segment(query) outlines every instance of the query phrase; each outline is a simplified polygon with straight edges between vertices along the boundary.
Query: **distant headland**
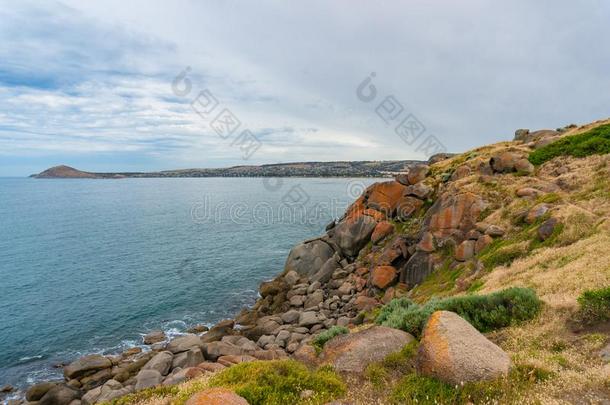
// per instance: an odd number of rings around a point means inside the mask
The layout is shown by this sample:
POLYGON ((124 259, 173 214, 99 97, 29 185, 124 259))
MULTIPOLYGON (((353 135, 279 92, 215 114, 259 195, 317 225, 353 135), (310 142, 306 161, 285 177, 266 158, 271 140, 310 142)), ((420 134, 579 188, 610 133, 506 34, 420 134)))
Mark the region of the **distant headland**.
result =
POLYGON ((386 177, 407 170, 409 166, 424 162, 415 160, 400 160, 398 161, 345 161, 323 162, 304 162, 258 165, 246 165, 223 168, 202 168, 171 170, 154 172, 123 172, 101 173, 82 171, 69 166, 61 165, 50 168, 38 174, 34 174, 29 177, 41 179, 62 178, 89 179, 151 178, 183 178, 206 177, 386 177))

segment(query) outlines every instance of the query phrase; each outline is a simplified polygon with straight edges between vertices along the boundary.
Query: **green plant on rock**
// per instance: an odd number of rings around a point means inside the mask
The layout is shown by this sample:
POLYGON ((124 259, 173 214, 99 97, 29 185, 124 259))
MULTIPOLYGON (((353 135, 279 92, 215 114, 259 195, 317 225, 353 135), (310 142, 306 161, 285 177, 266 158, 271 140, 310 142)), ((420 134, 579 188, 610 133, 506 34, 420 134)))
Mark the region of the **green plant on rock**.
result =
POLYGON ((349 333, 349 329, 345 327, 339 326, 334 326, 329 329, 319 334, 312 340, 312 344, 317 351, 321 351, 326 343, 335 337, 340 335, 349 333))
POLYGON ((473 295, 453 297, 442 299, 433 298, 423 305, 413 304, 407 306, 389 303, 391 307, 382 309, 381 314, 376 323, 406 331, 416 336, 420 335, 426 322, 432 313, 438 310, 445 310, 455 312, 470 323, 481 332, 486 332, 514 324, 534 318, 540 311, 542 303, 533 290, 526 288, 512 287, 495 293, 484 295, 473 295))
POLYGON ((595 290, 589 290, 585 291, 579 296, 578 301, 580 305, 580 315, 583 321, 589 323, 593 323, 610 320, 610 286, 595 290))
POLYGON ((597 127, 583 133, 562 138, 550 144, 536 150, 529 155, 529 161, 535 165, 540 165, 558 156, 571 156, 580 158, 596 154, 605 154, 610 153, 610 124, 606 124, 597 127))
POLYGON ((274 405, 295 404, 301 402, 300 393, 306 390, 310 390, 314 393, 306 402, 312 404, 322 404, 344 395, 346 391, 346 386, 338 375, 328 368, 321 368, 315 371, 309 371, 305 365, 293 360, 276 360, 272 361, 257 361, 238 364, 219 373, 212 378, 208 384, 212 387, 224 387, 232 389, 239 395, 243 397, 252 405, 274 405))

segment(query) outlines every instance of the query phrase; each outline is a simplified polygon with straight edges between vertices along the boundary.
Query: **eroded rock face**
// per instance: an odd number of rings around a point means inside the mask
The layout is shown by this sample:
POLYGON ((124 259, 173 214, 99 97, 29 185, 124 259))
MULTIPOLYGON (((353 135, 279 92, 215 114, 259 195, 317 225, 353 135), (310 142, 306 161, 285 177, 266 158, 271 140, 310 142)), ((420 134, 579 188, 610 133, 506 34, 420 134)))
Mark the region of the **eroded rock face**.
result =
POLYGON ((299 244, 292 248, 286 261, 285 266, 285 271, 293 271, 302 276, 309 276, 318 272, 324 263, 333 256, 334 252, 330 245, 320 240, 315 240, 313 241, 299 244))
POLYGON ((337 225, 333 230, 333 240, 339 247, 344 254, 352 257, 356 256, 369 240, 377 224, 377 221, 371 217, 364 215, 353 221, 344 221, 337 225))
POLYGON ((396 269, 391 266, 377 266, 372 270, 371 277, 371 284, 377 288, 384 289, 388 287, 393 284, 396 279, 397 273, 396 269))
POLYGON ((404 193, 405 189, 405 186, 396 181, 389 181, 387 182, 382 182, 371 185, 367 191, 367 205, 372 208, 385 214, 386 215, 391 216, 395 210, 397 203, 404 193))
POLYGON ((463 192, 458 194, 447 193, 441 196, 431 208, 428 212, 425 226, 427 225, 429 231, 436 237, 445 237, 453 234, 454 229, 466 232, 474 228, 480 214, 485 207, 485 203, 480 196, 470 192, 463 192))
POLYGON ((394 225, 386 221, 382 221, 377 224, 371 236, 371 240, 376 243, 384 238, 390 234, 394 232, 394 225))
POLYGON ((453 385, 470 382, 494 379, 502 375, 506 375, 510 368, 510 358, 504 351, 485 337, 466 321, 456 314, 448 311, 437 311, 429 319, 424 329, 421 340, 417 360, 417 366, 418 372, 424 375, 436 378, 453 385))
POLYGON ((423 251, 418 251, 408 260, 406 264, 401 270, 400 277, 400 281, 411 287, 421 283, 433 270, 429 254, 423 251))
POLYGON ((327 342, 319 358, 320 363, 325 364, 331 364, 337 372, 362 373, 368 365, 382 360, 389 354, 399 351, 406 345, 415 339, 413 336, 403 331, 382 326, 375 326, 358 332, 338 336, 327 342))

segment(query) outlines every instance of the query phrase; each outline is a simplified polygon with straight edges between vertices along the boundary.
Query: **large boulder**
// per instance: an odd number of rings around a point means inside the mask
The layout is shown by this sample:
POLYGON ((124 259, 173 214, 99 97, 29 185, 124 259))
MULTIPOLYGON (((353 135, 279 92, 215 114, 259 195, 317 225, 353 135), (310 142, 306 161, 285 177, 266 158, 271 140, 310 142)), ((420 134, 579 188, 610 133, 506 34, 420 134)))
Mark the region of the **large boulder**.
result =
POLYGON ((94 354, 81 357, 64 368, 64 376, 68 379, 73 379, 92 374, 100 370, 112 367, 112 362, 108 358, 98 354, 94 354))
POLYGON ((339 372, 356 373, 362 373, 368 365, 382 360, 389 354, 399 351, 406 345, 413 341, 414 337, 408 333, 400 330, 381 326, 375 326, 358 332, 338 336, 332 339, 325 344, 323 350, 320 354, 319 359, 320 363, 332 365, 335 370, 339 372))
POLYGON ((164 351, 155 355, 142 369, 151 369, 156 370, 163 375, 167 375, 172 365, 173 355, 170 351, 164 351))
POLYGON ((321 240, 313 240, 315 241, 304 242, 297 245, 292 248, 289 254, 284 267, 286 272, 293 271, 300 275, 309 276, 317 273, 320 269, 335 253, 329 244, 321 240))
POLYGON ((172 362, 171 367, 172 369, 193 367, 203 362, 204 358, 202 351, 199 347, 194 347, 187 351, 175 355, 172 362))
POLYGON ((521 173, 530 174, 534 172, 534 166, 523 156, 517 153, 505 151, 492 156, 489 162, 494 172, 503 173, 508 173, 516 171, 521 173))
POLYGON ((205 357, 210 360, 215 361, 221 356, 234 355, 239 355, 246 354, 248 351, 241 347, 227 342, 218 341, 209 343, 206 348, 206 353, 205 357))
POLYGON ((309 280, 311 283, 316 282, 325 283, 329 281, 333 273, 336 269, 341 267, 339 255, 335 254, 324 263, 318 271, 310 275, 309 280))
POLYGON ((161 342, 166 340, 166 336, 163 330, 157 330, 156 331, 152 331, 147 334, 143 337, 143 343, 147 345, 151 345, 156 343, 161 342))
POLYGON ((54 382, 42 382, 34 385, 29 388, 26 392, 26 400, 29 402, 35 402, 41 399, 46 393, 58 384, 54 382))
POLYGON ((202 335, 200 339, 203 344, 215 341, 221 340, 224 336, 232 334, 235 323, 235 321, 231 319, 227 319, 219 322, 211 328, 209 331, 202 335))
POLYGON ((186 401, 186 405, 248 405, 248 402, 244 398, 225 388, 211 388, 194 395, 186 401))
POLYGON ((453 385, 458 385, 463 383, 494 379, 507 374, 510 368, 510 358, 504 351, 485 337, 466 321, 456 314, 448 311, 436 311, 429 319, 423 331, 417 358, 417 366, 418 372, 424 375, 436 378, 453 385))
POLYGON ((180 336, 170 341, 167 347, 168 351, 174 354, 184 352, 189 350, 194 347, 202 347, 202 342, 201 338, 197 335, 193 334, 185 334, 187 335, 180 336))
POLYGON ((149 370, 142 370, 137 374, 136 378, 136 382, 135 389, 140 390, 147 388, 153 387, 162 383, 163 377, 157 370, 147 369, 149 370))
POLYGON ((310 327, 317 324, 323 323, 327 319, 322 313, 318 312, 310 311, 300 313, 299 319, 298 326, 303 327, 310 327))
POLYGON ((368 242, 377 224, 376 220, 369 216, 363 215, 354 220, 345 220, 340 223, 332 230, 333 234, 332 240, 338 245, 342 252, 348 256, 353 257, 357 256, 359 252, 368 242))
POLYGON ((49 390, 37 403, 39 405, 67 405, 74 400, 78 399, 80 397, 79 392, 65 385, 61 384, 62 385, 57 385, 49 390))

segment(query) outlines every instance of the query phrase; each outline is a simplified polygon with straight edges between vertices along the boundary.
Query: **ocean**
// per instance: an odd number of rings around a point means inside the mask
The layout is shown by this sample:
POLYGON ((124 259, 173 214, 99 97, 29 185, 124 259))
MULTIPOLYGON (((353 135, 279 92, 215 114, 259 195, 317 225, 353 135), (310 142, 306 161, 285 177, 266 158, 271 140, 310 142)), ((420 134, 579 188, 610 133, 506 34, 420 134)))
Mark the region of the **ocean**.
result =
POLYGON ((322 234, 327 223, 342 212, 374 179, 316 178, 263 179, 259 178, 142 179, 104 180, 0 178, 0 385, 11 384, 21 388, 38 381, 61 377, 61 369, 53 366, 90 353, 114 353, 141 344, 142 335, 154 329, 164 329, 170 336, 184 333, 188 327, 198 324, 211 325, 222 319, 235 316, 241 308, 254 304, 259 284, 281 272, 290 248, 300 241, 322 234))

